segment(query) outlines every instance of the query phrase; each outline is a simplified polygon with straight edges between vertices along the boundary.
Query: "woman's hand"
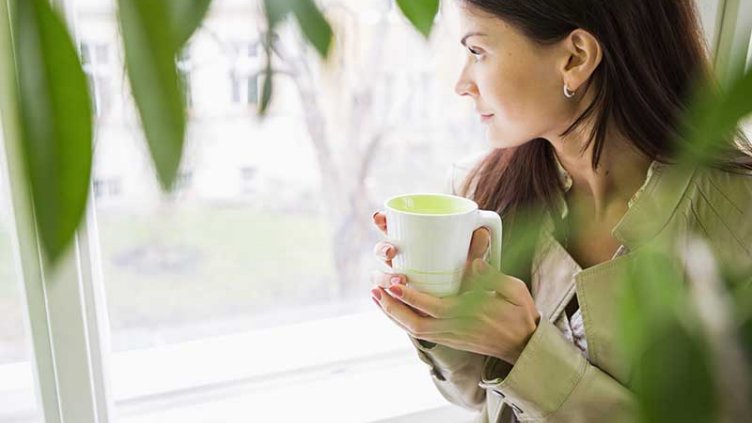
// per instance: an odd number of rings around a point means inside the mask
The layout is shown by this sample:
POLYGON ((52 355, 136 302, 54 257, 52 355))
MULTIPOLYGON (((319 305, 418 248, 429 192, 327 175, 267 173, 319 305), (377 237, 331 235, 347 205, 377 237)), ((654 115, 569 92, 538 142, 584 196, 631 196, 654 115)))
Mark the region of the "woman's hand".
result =
MULTIPOLYGON (((456 349, 496 357, 509 363, 514 364, 538 325, 540 315, 524 282, 494 270, 480 258, 478 246, 473 250, 476 238, 489 238, 487 230, 478 230, 473 236, 471 251, 473 258, 469 258, 463 281, 463 292, 456 296, 440 298, 411 289, 404 285, 405 275, 383 274, 372 294, 385 314, 413 337, 447 346, 456 349), (392 284, 391 279, 396 276, 402 283, 392 284)), ((393 246, 380 242, 382 255, 389 266, 396 253, 393 246)), ((385 230, 386 220, 382 213, 374 214, 374 221, 380 229, 385 230)), ((484 252, 488 245, 488 241, 481 243, 484 252)))
MULTIPOLYGON (((467 283, 465 278, 470 274, 469 267, 473 259, 483 257, 488 249, 491 241, 490 232, 485 228, 478 228, 473 234, 468 252, 468 256, 463 273, 463 281, 461 286, 460 293, 465 291, 467 283)), ((371 275, 371 280, 375 287, 379 286, 383 288, 387 288, 393 284, 407 284, 406 276, 401 274, 391 273, 387 273, 376 271, 371 275)), ((396 247, 386 242, 378 242, 374 248, 374 254, 390 268, 392 267, 392 260, 398 252, 396 247)), ((382 212, 376 212, 373 216, 374 223, 381 232, 387 234, 387 228, 386 215, 382 212)), ((427 315, 418 310, 413 310, 424 318, 427 315)))

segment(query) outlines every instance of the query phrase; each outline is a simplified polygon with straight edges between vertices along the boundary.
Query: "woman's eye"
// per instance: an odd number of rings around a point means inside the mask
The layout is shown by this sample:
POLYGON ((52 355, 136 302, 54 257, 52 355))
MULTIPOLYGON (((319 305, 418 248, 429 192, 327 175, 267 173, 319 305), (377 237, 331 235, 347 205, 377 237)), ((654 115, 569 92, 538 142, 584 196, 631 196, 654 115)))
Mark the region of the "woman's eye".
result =
POLYGON ((482 52, 472 47, 468 47, 468 51, 477 59, 480 59, 482 55, 482 52))

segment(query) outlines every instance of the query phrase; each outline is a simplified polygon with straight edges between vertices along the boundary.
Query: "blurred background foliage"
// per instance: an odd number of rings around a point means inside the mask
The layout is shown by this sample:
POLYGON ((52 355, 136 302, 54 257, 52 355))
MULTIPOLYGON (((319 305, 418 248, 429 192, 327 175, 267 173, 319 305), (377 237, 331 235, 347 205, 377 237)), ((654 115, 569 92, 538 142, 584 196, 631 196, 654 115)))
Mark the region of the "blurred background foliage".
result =
MULTIPOLYGON (((716 268, 711 249, 700 240, 690 242, 675 259, 673 245, 654 246, 637 252, 639 259, 624 275, 624 296, 619 306, 620 320, 619 337, 623 351, 635 370, 633 386, 641 407, 643 422, 752 421, 750 386, 752 353, 752 275, 737 270, 716 268)), ((93 124, 90 95, 80 60, 67 23, 48 0, 3 0, 11 21, 2 38, 2 114, 6 138, 18 144, 23 157, 25 175, 44 258, 54 264, 70 246, 85 211, 91 178, 93 124)), ((212 0, 117 0, 118 13, 128 77, 158 181, 166 192, 174 187, 183 152, 186 123, 186 109, 176 59, 204 18, 212 0)), ((738 51, 723 69, 718 71, 722 86, 699 86, 686 118, 689 147, 680 154, 679 166, 701 166, 719 141, 735 133, 741 120, 752 112, 752 72, 745 70, 746 51, 738 51)), ((306 40, 324 61, 328 59, 335 33, 314 0, 264 0, 265 15, 263 45, 266 63, 259 113, 264 114, 273 96, 273 53, 278 25, 289 18, 294 19, 306 40)), ((396 0, 401 12, 423 36, 428 37, 439 9, 439 0, 396 0)))

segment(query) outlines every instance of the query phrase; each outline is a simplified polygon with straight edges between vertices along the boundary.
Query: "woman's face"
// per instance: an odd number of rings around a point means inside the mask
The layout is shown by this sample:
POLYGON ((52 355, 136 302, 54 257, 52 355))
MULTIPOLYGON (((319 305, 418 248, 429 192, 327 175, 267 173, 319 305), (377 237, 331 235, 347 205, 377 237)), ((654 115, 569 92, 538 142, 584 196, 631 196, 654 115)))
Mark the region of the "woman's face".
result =
POLYGON ((487 127, 487 136, 493 147, 498 148, 518 146, 536 138, 546 138, 555 137, 566 129, 571 121, 575 106, 563 94, 563 78, 561 70, 566 64, 566 51, 557 44, 546 46, 539 45, 520 31, 499 18, 466 4, 460 4, 460 16, 461 42, 467 49, 467 59, 455 88, 458 95, 471 97, 475 104, 475 108, 481 119, 487 127))

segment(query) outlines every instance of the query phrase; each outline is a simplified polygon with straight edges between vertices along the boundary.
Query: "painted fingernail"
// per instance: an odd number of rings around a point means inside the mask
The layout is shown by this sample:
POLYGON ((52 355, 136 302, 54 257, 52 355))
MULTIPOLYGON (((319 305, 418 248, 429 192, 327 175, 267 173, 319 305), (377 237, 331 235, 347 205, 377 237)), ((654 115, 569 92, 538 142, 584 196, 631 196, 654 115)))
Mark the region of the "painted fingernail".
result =
POLYGON ((382 253, 384 257, 388 257, 388 254, 391 249, 391 246, 386 246, 382 248, 382 253))
POLYGON ((400 277, 396 276, 390 279, 391 284, 393 285, 397 285, 402 283, 402 279, 400 277))
POLYGON ((388 290, 397 297, 401 297, 403 293, 401 287, 397 285, 393 285, 389 287, 388 290))
POLYGON ((373 289, 372 291, 371 289, 372 296, 375 297, 376 300, 379 301, 381 300, 381 292, 377 289, 373 289))

